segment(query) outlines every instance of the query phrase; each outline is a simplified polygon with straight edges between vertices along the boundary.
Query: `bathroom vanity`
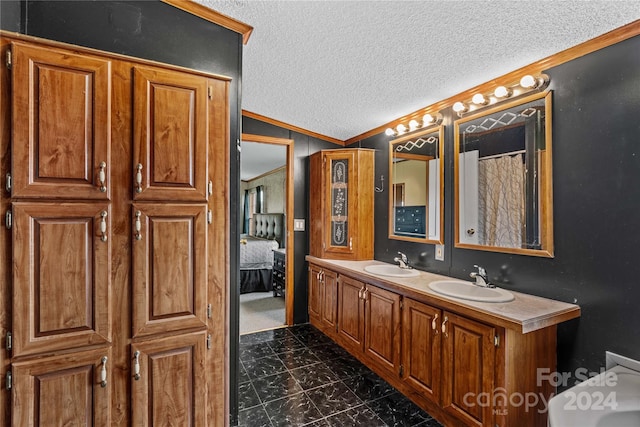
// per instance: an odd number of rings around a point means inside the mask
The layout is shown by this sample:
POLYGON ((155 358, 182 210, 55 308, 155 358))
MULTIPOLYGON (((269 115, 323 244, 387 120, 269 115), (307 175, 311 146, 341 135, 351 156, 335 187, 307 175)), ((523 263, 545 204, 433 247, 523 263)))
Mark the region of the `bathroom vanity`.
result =
POLYGON ((392 265, 373 260, 363 261, 330 260, 309 256, 309 322, 319 329, 445 425, 450 426, 547 426, 546 403, 555 392, 555 387, 547 381, 539 380, 538 372, 556 372, 556 325, 580 316, 580 306, 515 292, 510 302, 482 302, 446 296, 432 290, 428 284, 437 281, 457 279, 416 270, 394 274, 392 265), (376 264, 380 273, 367 272, 376 264))

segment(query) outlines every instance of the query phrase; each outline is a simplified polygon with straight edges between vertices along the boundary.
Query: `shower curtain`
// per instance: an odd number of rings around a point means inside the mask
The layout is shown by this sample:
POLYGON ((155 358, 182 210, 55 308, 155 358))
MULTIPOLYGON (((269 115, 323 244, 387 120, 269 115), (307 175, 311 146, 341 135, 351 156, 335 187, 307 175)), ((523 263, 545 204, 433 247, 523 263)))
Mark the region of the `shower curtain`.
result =
POLYGON ((523 243, 525 208, 524 198, 525 168, 522 155, 518 154, 514 156, 504 156, 486 159, 480 159, 478 163, 478 209, 479 213, 478 234, 479 244, 504 247, 521 248, 523 243))

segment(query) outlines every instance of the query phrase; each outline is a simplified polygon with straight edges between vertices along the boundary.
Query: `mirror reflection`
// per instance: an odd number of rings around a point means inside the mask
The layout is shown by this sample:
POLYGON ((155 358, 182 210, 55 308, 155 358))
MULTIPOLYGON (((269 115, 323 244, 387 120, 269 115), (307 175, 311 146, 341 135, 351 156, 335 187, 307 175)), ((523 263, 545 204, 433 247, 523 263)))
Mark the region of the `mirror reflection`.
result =
POLYGON ((494 251, 553 257, 551 174, 551 92, 540 93, 471 115, 455 122, 455 160, 457 201, 456 206, 456 246, 494 251))
POLYGON ((438 126, 390 141, 390 165, 389 170, 391 190, 389 203, 390 211, 389 237, 393 239, 425 242, 442 244, 443 186, 443 126, 438 126))

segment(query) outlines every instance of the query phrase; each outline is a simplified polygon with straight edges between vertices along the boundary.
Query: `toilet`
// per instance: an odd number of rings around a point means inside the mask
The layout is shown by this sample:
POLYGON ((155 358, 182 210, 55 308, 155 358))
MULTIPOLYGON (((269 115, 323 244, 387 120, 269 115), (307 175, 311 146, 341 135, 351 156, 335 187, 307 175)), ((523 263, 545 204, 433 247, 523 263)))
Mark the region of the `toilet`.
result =
POLYGON ((599 374, 553 397, 549 402, 549 408, 548 427, 640 427, 640 362, 607 351, 606 356, 606 370, 599 374))

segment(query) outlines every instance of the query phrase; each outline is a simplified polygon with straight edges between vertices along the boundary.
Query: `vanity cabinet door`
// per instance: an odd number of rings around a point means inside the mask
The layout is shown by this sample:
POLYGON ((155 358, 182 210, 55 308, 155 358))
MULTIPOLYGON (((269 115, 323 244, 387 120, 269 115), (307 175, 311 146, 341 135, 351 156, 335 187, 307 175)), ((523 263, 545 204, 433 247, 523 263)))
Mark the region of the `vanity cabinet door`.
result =
POLYGON ((405 297, 402 319, 402 380, 422 395, 429 398, 434 402, 438 403, 440 398, 441 335, 442 311, 436 308, 405 297))
POLYGON ((401 322, 400 295, 368 284, 364 290, 365 312, 365 331, 364 350, 365 356, 382 368, 397 374, 400 366, 400 330, 401 322))
POLYGON ((308 312, 310 319, 310 321, 314 326, 319 327, 322 307, 321 294, 321 277, 322 269, 310 263, 308 271, 309 272, 308 283, 308 312))
POLYGON ((335 272, 327 270, 323 270, 322 278, 321 297, 321 320, 324 328, 329 331, 335 331, 337 323, 338 295, 338 276, 335 272))
POLYGON ((341 275, 338 280, 338 339, 346 348, 356 352, 362 352, 365 332, 364 327, 364 301, 363 296, 365 284, 357 280, 341 275))
POLYGON ((444 312, 441 329, 442 336, 443 374, 442 406, 445 411, 459 419, 463 420, 467 426, 494 426, 492 405, 482 403, 493 402, 493 394, 495 386, 495 355, 496 351, 494 342, 495 328, 448 312, 444 312))

